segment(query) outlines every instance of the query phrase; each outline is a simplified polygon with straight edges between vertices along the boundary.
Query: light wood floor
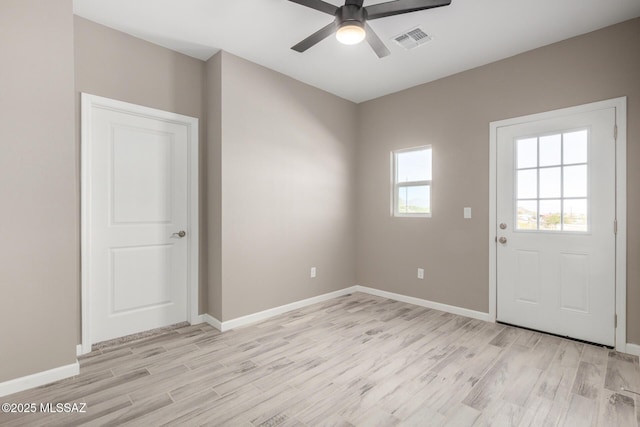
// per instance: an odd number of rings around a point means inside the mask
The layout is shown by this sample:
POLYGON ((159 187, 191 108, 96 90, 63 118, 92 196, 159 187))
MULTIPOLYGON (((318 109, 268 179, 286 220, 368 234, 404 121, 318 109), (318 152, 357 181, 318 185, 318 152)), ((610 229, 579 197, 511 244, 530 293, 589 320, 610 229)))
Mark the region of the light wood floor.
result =
POLYGON ((51 385, 1 398, 0 402, 87 402, 86 414, 31 414, 19 416, 0 414, 0 424, 20 426, 57 425, 140 425, 319 426, 323 425, 362 426, 483 426, 639 426, 640 396, 620 389, 640 390, 640 371, 637 357, 521 329, 479 321, 364 294, 358 293, 300 309, 249 327, 221 333, 206 325, 189 326, 94 352, 80 359, 80 376, 51 385))

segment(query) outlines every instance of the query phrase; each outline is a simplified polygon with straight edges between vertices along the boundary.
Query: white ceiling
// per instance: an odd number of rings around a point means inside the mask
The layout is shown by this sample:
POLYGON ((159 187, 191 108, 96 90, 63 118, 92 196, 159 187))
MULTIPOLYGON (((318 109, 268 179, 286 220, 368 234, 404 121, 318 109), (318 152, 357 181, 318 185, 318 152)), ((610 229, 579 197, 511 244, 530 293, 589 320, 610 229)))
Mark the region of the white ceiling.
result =
MULTIPOLYGON (((146 40, 203 60, 207 59, 221 49, 352 101, 361 102, 450 75, 542 46, 640 16, 640 0, 453 0, 450 6, 374 20, 369 23, 391 51, 391 56, 379 59, 365 42, 355 46, 340 45, 332 36, 302 54, 289 48, 333 20, 331 16, 285 0, 73 0, 75 14, 146 40), (388 39, 418 25, 435 40, 408 52, 388 39)), ((384 2, 379 0, 365 1, 364 6, 384 2)), ((325 0, 336 5, 343 5, 341 0, 325 0)))

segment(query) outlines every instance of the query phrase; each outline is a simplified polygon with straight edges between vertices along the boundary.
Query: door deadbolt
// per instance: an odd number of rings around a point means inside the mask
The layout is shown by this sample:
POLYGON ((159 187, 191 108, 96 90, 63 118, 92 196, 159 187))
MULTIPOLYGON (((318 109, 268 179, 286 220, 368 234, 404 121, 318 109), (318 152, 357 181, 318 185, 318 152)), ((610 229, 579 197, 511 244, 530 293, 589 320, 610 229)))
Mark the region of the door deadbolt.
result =
POLYGON ((503 230, 507 228, 507 225, 505 223, 501 223, 499 226, 499 228, 503 230))

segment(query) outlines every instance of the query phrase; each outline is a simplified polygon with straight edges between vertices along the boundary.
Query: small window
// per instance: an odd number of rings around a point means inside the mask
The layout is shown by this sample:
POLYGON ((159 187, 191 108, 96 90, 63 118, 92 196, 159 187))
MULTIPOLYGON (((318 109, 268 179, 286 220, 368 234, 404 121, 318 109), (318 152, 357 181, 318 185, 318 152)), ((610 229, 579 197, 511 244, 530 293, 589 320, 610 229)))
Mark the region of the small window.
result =
POLYGON ((431 217, 431 192, 432 170, 432 150, 430 146, 424 146, 415 148, 393 151, 393 215, 398 216, 431 217))

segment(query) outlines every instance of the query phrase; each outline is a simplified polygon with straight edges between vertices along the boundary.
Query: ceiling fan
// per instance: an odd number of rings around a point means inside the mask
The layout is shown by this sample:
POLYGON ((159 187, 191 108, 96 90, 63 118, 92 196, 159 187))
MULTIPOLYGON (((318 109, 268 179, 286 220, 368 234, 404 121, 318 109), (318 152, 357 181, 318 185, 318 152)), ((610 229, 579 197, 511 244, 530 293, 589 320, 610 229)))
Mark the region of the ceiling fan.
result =
POLYGON ((303 52, 310 48, 334 33, 339 42, 346 44, 357 44, 366 39, 379 58, 387 56, 391 53, 366 21, 370 20, 449 5, 452 0, 396 0, 363 7, 364 0, 346 0, 344 5, 339 7, 320 0, 289 0, 295 3, 335 16, 334 21, 316 32, 291 48, 298 52, 303 52))

